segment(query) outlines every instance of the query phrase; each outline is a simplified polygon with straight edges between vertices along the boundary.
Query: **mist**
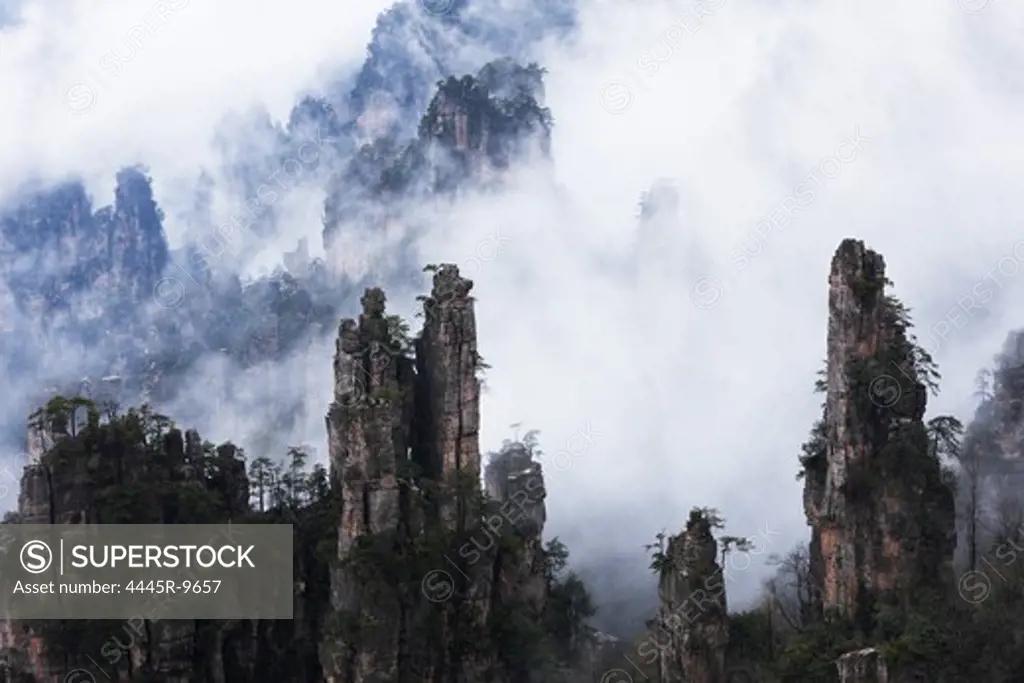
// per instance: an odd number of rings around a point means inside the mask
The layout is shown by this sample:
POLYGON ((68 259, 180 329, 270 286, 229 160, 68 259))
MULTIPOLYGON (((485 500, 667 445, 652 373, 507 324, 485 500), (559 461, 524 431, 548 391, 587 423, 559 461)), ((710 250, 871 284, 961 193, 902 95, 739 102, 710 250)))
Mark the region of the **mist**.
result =
MULTIPOLYGON (((452 262, 475 282, 480 351, 489 365, 482 409, 482 445, 493 452, 518 429, 538 429, 549 499, 546 534, 563 539, 606 613, 628 620, 649 610, 656 596, 643 546, 660 530, 680 531, 692 506, 718 507, 730 533, 764 540, 757 552, 727 568, 730 608, 749 606, 770 570, 764 560, 808 538, 797 475, 799 448, 821 408, 812 386, 825 354, 828 267, 840 240, 855 236, 884 255, 895 293, 912 309, 919 340, 935 357, 944 379, 928 415, 951 413, 968 423, 975 409, 973 379, 1001 347, 1008 331, 1021 325, 1022 198, 1016 185, 1024 166, 1011 152, 1020 139, 1023 7, 1007 2, 865 2, 849 7, 805 0, 770 3, 581 0, 572 37, 515 45, 546 68, 546 103, 556 119, 550 158, 529 156, 505 175, 501 188, 467 192, 451 203, 413 200, 389 209, 394 226, 385 234, 371 232, 357 217, 331 250, 320 242, 323 174, 314 170, 275 204, 274 229, 244 239, 217 266, 246 276, 276 267, 302 236, 354 285, 344 307, 356 314, 359 283, 383 284, 392 310, 411 318, 426 278, 411 278, 407 265, 452 262), (679 202, 670 216, 641 225, 639 202, 659 181, 674 187, 679 202)), ((264 117, 281 122, 302 94, 355 81, 382 2, 340 7, 301 0, 284 13, 223 0, 205 5, 179 0, 163 4, 161 29, 126 43, 147 13, 125 1, 78 3, 27 0, 15 21, 0 28, 0 196, 11 196, 24 182, 82 176, 99 204, 107 202, 116 169, 139 161, 148 165, 172 247, 220 226, 251 190, 233 180, 232 163, 268 157, 273 135, 248 135, 264 117), (213 177, 212 218, 191 223, 196 182, 204 170, 213 177), (225 121, 242 115, 226 153, 225 121), (113 51, 120 67, 115 79, 103 65, 113 51)), ((197 380, 164 411, 214 440, 257 434, 277 408, 298 414, 288 438, 326 453, 322 416, 330 399, 333 329, 277 364, 240 370, 210 357, 195 371, 197 380)), ((461 64, 474 71, 494 55, 493 45, 477 49, 452 33, 461 64)), ((146 312, 155 319, 174 311, 156 301, 146 312)), ((510 10, 529 17, 533 7, 523 1, 510 10)), ((179 275, 185 297, 196 288, 179 275)))

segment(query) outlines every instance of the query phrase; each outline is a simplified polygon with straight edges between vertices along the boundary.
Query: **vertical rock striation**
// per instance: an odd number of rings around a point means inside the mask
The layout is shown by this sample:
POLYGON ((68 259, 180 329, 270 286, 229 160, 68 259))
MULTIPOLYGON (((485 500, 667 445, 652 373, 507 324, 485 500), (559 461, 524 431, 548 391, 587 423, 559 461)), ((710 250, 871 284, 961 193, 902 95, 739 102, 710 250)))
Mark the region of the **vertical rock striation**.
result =
MULTIPOLYGON (((424 325, 410 358, 384 310, 384 293, 367 289, 360 318, 341 321, 335 361, 335 398, 327 418, 332 482, 340 490, 341 514, 331 585, 333 620, 321 648, 321 660, 329 683, 499 681, 512 670, 503 657, 501 635, 494 623, 513 605, 526 604, 534 620, 539 623, 547 589, 540 536, 545 517, 543 475, 528 453, 505 453, 489 468, 487 497, 480 488, 478 353, 471 281, 461 277, 456 266, 444 265, 435 274, 431 295, 424 300, 424 325)), ((520 681, 530 672, 518 671, 520 681)))
MULTIPOLYGON (((30 421, 29 434, 47 434, 48 449, 23 469, 16 521, 26 524, 91 524, 116 523, 122 520, 105 520, 98 510, 102 507, 104 491, 154 478, 154 473, 142 465, 146 460, 141 452, 118 452, 113 448, 108 455, 117 460, 116 467, 96 456, 85 455, 74 438, 75 418, 56 418, 41 411, 30 421)), ((104 664, 108 669, 155 676, 168 683, 187 683, 192 680, 197 629, 194 620, 148 620, 139 618, 119 624, 112 631, 110 642, 123 643, 123 651, 117 650, 114 657, 105 659, 104 664)), ((45 675, 44 680, 67 680, 70 663, 63 654, 48 651, 37 630, 41 624, 12 621, 6 627, 12 635, 10 649, 24 655, 30 670, 45 675)), ((192 449, 200 448, 198 435, 190 430, 185 439, 179 430, 172 429, 163 436, 160 462, 170 480, 185 486, 201 486, 186 452, 186 440, 192 449)), ((240 479, 238 507, 246 507, 248 490, 244 469, 233 474, 240 479)), ((160 506, 152 506, 153 518, 137 523, 173 523, 172 519, 161 518, 160 506)))
MULTIPOLYGON (((394 347, 384 314, 385 298, 380 289, 369 289, 362 299, 363 311, 357 322, 348 318, 341 322, 334 365, 335 398, 326 421, 333 482, 340 490, 341 509, 337 545, 338 558, 347 559, 360 538, 387 533, 392 543, 397 543, 403 492, 401 467, 409 462, 412 428, 413 373, 411 364, 394 347)), ((331 661, 325 662, 330 681, 399 680, 399 637, 402 615, 401 595, 381 595, 367 589, 363 576, 340 563, 332 573, 332 610, 351 619, 342 630, 331 661)))
MULTIPOLYGON (((547 683, 556 667, 578 663, 574 653, 589 651, 578 616, 588 612, 588 600, 560 576, 558 551, 548 554, 542 544, 546 494, 542 470, 530 443, 507 444, 488 461, 486 492, 480 486, 478 355, 471 283, 449 264, 437 270, 431 295, 424 299, 425 324, 414 346, 398 317, 386 315, 383 291, 367 289, 358 319, 341 320, 334 361, 334 397, 326 418, 331 475, 309 478, 309 507, 302 508, 279 487, 273 497, 283 502, 263 512, 265 467, 253 461, 256 490, 251 490, 242 452, 230 443, 215 447, 144 407, 102 424, 99 409, 87 400, 56 397, 31 418, 40 456, 25 469, 17 521, 51 523, 179 523, 211 514, 230 520, 292 519, 298 508, 310 511, 294 524, 300 552, 296 553, 295 619, 290 621, 146 621, 114 626, 118 646, 105 654, 111 680, 124 675, 178 683, 196 679, 249 682, 262 678, 319 683, 547 683), (258 515, 249 500, 254 491, 261 505, 258 515), (309 653, 307 643, 318 643, 320 651, 309 653)), ((0 626, 0 643, 50 677, 62 677, 81 663, 58 652, 75 633, 32 624, 23 638, 21 625, 0 626)))
MULTIPOLYGON (((455 485, 461 482, 476 487, 480 476, 479 427, 479 406, 480 386, 477 377, 478 359, 475 316, 472 299, 469 295, 473 282, 460 276, 457 267, 445 265, 435 273, 431 296, 424 301, 424 328, 416 344, 416 363, 419 383, 418 412, 422 417, 419 426, 422 457, 428 476, 445 485, 455 485)), ((469 512, 457 503, 445 504, 441 516, 449 521, 459 517, 459 525, 464 526, 469 512)))
POLYGON ((399 466, 408 460, 411 435, 412 366, 398 355, 390 342, 388 325, 384 317, 384 294, 373 288, 362 298, 363 312, 357 324, 351 320, 342 321, 335 360, 335 401, 327 421, 328 443, 333 458, 341 465, 338 470, 345 504, 339 529, 339 552, 346 553, 359 536, 395 529, 399 513, 399 466))
POLYGON ((805 452, 805 508, 812 531, 812 570, 820 581, 824 612, 853 620, 867 618, 878 598, 901 595, 905 601, 912 590, 936 585, 953 552, 953 494, 942 477, 940 463, 933 454, 923 419, 931 376, 930 359, 909 338, 909 316, 900 303, 885 295, 885 265, 882 257, 856 240, 843 241, 833 258, 829 284, 829 321, 824 420, 805 452))
POLYGON ((683 532, 669 539, 664 555, 659 588, 660 609, 655 623, 667 643, 659 643, 659 668, 661 679, 667 683, 725 683, 727 679, 725 656, 728 639, 727 612, 723 572, 717 561, 718 545, 712 534, 710 522, 700 510, 693 510, 683 532))
POLYGON ((492 457, 485 471, 486 490, 489 498, 499 506, 485 521, 485 526, 512 525, 522 540, 522 547, 517 551, 498 554, 500 583, 496 586, 495 597, 499 603, 508 603, 518 599, 526 601, 538 616, 543 612, 547 595, 543 569, 542 534, 546 520, 545 491, 542 465, 533 459, 533 454, 522 444, 516 442, 492 457))

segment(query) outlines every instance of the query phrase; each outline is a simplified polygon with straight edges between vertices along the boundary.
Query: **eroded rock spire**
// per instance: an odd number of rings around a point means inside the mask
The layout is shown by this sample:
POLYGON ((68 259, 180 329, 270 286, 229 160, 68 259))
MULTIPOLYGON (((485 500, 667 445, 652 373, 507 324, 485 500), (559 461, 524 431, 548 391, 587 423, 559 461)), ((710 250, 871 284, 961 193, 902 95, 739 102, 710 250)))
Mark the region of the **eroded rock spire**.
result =
POLYGON ((330 683, 440 683, 488 680, 504 666, 509 680, 526 680, 525 673, 507 669, 515 658, 495 644, 469 647, 494 632, 494 622, 515 606, 539 624, 548 591, 541 542, 545 495, 541 470, 522 447, 498 454, 497 465, 489 471, 490 497, 485 497, 480 484, 478 353, 471 281, 461 277, 455 265, 443 265, 435 273, 431 295, 424 298, 424 325, 411 358, 396 319, 386 315, 382 291, 367 289, 360 318, 341 321, 335 361, 335 398, 327 418, 332 482, 340 491, 341 517, 331 583, 334 628, 325 637, 320 657, 330 683))
POLYGON ((662 558, 659 586, 659 614, 651 625, 658 633, 651 638, 658 640, 658 665, 660 679, 666 683, 725 683, 727 679, 726 654, 728 631, 724 576, 718 561, 718 544, 712 533, 711 522, 705 512, 695 508, 691 513, 684 532, 669 539, 662 558))
POLYGON ((878 599, 889 598, 907 601, 912 590, 936 585, 952 554, 953 494, 942 478, 940 463, 933 453, 924 421, 928 387, 934 373, 930 358, 909 338, 909 315, 899 302, 886 295, 885 260, 859 241, 845 240, 834 254, 829 281, 828 356, 825 383, 826 396, 823 421, 812 438, 805 462, 805 510, 813 530, 812 569, 819 583, 823 612, 855 620, 867 618, 878 599))
MULTIPOLYGON (((422 333, 416 343, 416 363, 420 392, 418 396, 419 436, 424 462, 431 476, 447 486, 478 486, 481 468, 479 444, 479 408, 480 384, 477 375, 480 359, 477 349, 476 326, 473 299, 469 294, 474 282, 460 276, 458 269, 455 265, 442 265, 434 275, 432 293, 424 302, 424 324, 422 333)), ((450 521, 457 515, 464 523, 469 511, 452 502, 443 505, 442 516, 450 521)))

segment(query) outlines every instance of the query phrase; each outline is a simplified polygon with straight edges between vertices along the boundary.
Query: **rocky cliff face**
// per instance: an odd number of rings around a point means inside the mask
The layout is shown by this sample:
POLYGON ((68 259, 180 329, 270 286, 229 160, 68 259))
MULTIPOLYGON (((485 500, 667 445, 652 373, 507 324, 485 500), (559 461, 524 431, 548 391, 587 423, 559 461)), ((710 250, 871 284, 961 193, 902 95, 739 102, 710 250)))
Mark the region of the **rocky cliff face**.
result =
POLYGON ((496 511, 492 510, 484 523, 488 528, 506 524, 513 530, 520 542, 498 557, 496 582, 492 587, 493 601, 499 605, 509 605, 518 601, 526 607, 529 614, 542 615, 547 605, 548 588, 545 576, 545 559, 541 542, 546 516, 545 498, 546 494, 542 468, 523 444, 516 443, 493 456, 485 469, 486 491, 488 498, 500 505, 496 511))
POLYGON ((670 538, 663 555, 659 590, 660 608, 653 626, 657 626, 659 651, 658 668, 661 681, 668 683, 725 683, 727 679, 725 656, 728 643, 728 632, 724 577, 717 560, 718 545, 712 534, 710 522, 699 510, 693 510, 684 532, 670 538))
POLYGON ((330 250, 342 233, 354 229, 353 225, 387 225, 391 222, 416 223, 416 217, 402 216, 391 199, 397 195, 449 195, 459 188, 500 183, 504 172, 519 158, 535 150, 546 156, 549 152, 553 120, 549 109, 544 106, 543 70, 535 64, 522 66, 508 59, 501 59, 487 64, 473 75, 453 76, 440 81, 420 120, 415 139, 404 140, 396 135, 379 137, 361 146, 328 185, 324 224, 324 244, 330 250))
POLYGON ((953 494, 943 477, 923 420, 931 375, 930 358, 907 337, 908 315, 900 303, 885 295, 885 265, 882 257, 855 240, 845 240, 834 255, 829 282, 829 323, 824 416, 805 452, 805 508, 813 533, 813 569, 820 582, 824 612, 853 620, 867 616, 879 598, 901 595, 905 600, 912 590, 937 585, 953 551, 953 494))
MULTIPOLYGON (((106 519, 98 511, 103 508, 104 491, 112 487, 126 486, 154 478, 152 473, 140 464, 146 462, 141 453, 120 453, 117 479, 107 479, 105 475, 111 473, 95 458, 75 458, 75 419, 68 423, 45 416, 32 421, 29 432, 39 436, 49 447, 39 460, 26 466, 21 482, 17 514, 17 522, 29 524, 117 523, 122 520, 106 519)), ((196 621, 130 620, 111 629, 110 642, 118 643, 115 660, 107 659, 108 668, 102 673, 118 677, 148 673, 170 683, 188 683, 192 678, 194 646, 198 638, 196 621)), ((9 648, 26 661, 26 668, 41 681, 62 680, 67 675, 68 663, 64 656, 48 649, 41 634, 53 624, 13 622, 8 625, 10 636, 9 648)), ((163 440, 163 459, 170 477, 186 486, 203 486, 190 462, 198 462, 201 443, 198 433, 170 430, 163 440)), ((108 652, 96 650, 92 657, 107 658, 108 652)), ((239 501, 241 510, 248 501, 239 501)), ((244 469, 235 476, 245 477, 244 469)), ((228 460, 232 454, 222 453, 228 460)), ((154 507, 155 500, 146 504, 154 507)))
MULTIPOLYGON (((89 199, 80 183, 70 183, 57 187, 47 194, 34 197, 13 211, 0 212, 0 251, 5 257, 0 273, 0 278, 10 285, 20 302, 27 305, 38 304, 39 312, 53 308, 67 308, 71 295, 95 285, 101 297, 119 301, 123 298, 137 299, 151 294, 154 282, 168 262, 169 254, 161 223, 162 216, 153 198, 150 180, 141 168, 125 168, 117 174, 114 204, 94 212, 89 199)), ((75 315, 88 318, 91 311, 76 311, 75 315)))
POLYGON ((979 547, 984 550, 1005 527, 1013 525, 1024 510, 1019 493, 1024 469, 1024 333, 1015 330, 1009 334, 991 370, 983 370, 978 377, 977 397, 981 399, 965 435, 963 449, 965 466, 962 471, 958 489, 958 502, 960 508, 958 536, 962 541, 958 546, 959 561, 970 569, 976 565, 979 547))
POLYGON ((542 472, 522 453, 507 453, 488 469, 489 497, 480 496, 478 359, 471 282, 461 277, 455 266, 443 266, 435 275, 432 293, 424 302, 425 327, 415 346, 415 358, 408 357, 385 313, 383 293, 375 289, 365 292, 362 316, 341 322, 335 367, 335 399, 327 418, 332 477, 341 494, 341 518, 330 594, 336 623, 323 644, 322 661, 329 683, 422 682, 502 680, 514 675, 526 681, 533 672, 511 665, 501 627, 514 617, 540 619, 546 593, 540 539, 544 518, 542 472))
POLYGON ((30 431, 50 445, 43 455, 24 469, 17 513, 11 523, 207 523, 232 520, 293 523, 297 548, 295 618, 289 622, 134 619, 123 621, 51 621, 13 622, 0 629, 6 655, 18 672, 31 672, 39 682, 70 680, 72 671, 88 671, 93 680, 162 681, 169 683, 253 683, 265 679, 308 683, 319 683, 319 667, 303 660, 302 644, 317 640, 326 589, 305 586, 318 580, 314 557, 305 551, 321 539, 312 528, 329 501, 310 492, 311 504, 303 511, 288 502, 288 517, 280 517, 281 507, 264 515, 250 508, 250 491, 243 454, 229 443, 217 447, 203 442, 195 431, 180 432, 163 416, 136 409, 102 424, 96 407, 54 398, 34 418, 30 431))
POLYGON ((848 653, 839 658, 837 665, 839 677, 839 683, 890 683, 890 678, 886 664, 880 652, 872 647, 862 650, 848 653))
POLYGON ((285 472, 257 459, 251 462, 251 488, 244 454, 229 443, 215 447, 145 408, 103 418, 98 403, 57 396, 32 417, 28 440, 39 453, 24 471, 16 523, 174 523, 233 520, 293 523, 296 535, 294 620, 287 622, 145 622, 124 635, 121 623, 91 622, 69 630, 63 623, 15 624, 0 630, 8 656, 47 678, 102 665, 77 661, 95 651, 107 657, 101 674, 111 680, 134 680, 142 674, 173 683, 254 683, 268 679, 304 683, 419 683, 548 681, 551 673, 589 660, 594 638, 575 615, 590 614, 584 588, 561 575, 567 554, 542 547, 546 495, 542 469, 534 458, 533 444, 508 443, 486 463, 486 493, 480 484, 478 357, 471 283, 453 266, 441 266, 424 301, 425 327, 413 345, 399 319, 385 314, 385 297, 379 289, 366 290, 360 317, 341 321, 334 364, 335 399, 326 418, 331 468, 301 478, 291 464, 285 472))
POLYGON ((980 378, 985 386, 979 387, 982 399, 972 425, 974 441, 980 441, 984 451, 981 457, 992 462, 992 470, 1000 469, 994 465, 998 462, 1007 466, 1004 472, 1020 471, 1015 465, 1024 457, 1024 333, 1016 331, 1009 334, 1000 353, 996 357, 996 366, 993 372, 984 373, 980 378))
MULTIPOLYGON (((477 378, 479 359, 476 343, 476 326, 472 300, 469 294, 473 282, 460 277, 456 266, 445 266, 435 274, 432 294, 424 303, 424 328, 416 343, 418 422, 418 442, 425 473, 435 481, 445 485, 464 484, 474 490, 478 487, 481 470, 481 460, 479 448, 479 408, 480 384, 477 378)), ((468 509, 462 496, 457 496, 455 501, 444 501, 441 516, 465 529, 468 517, 480 511, 468 509)))
MULTIPOLYGON (((29 387, 28 391, 8 396, 8 408, 0 416, 0 439, 13 446, 19 437, 21 413, 37 405, 35 389, 63 385, 85 374, 95 378, 119 375, 124 379, 124 403, 168 406, 193 381, 195 365, 203 358, 249 367, 285 357, 311 339, 334 332, 339 306, 355 288, 319 261, 307 262, 296 277, 279 272, 245 284, 224 268, 231 262, 219 257, 224 247, 209 246, 210 238, 219 234, 211 223, 203 241, 172 254, 165 240, 162 214, 143 169, 125 169, 119 172, 112 204, 95 207, 80 182, 27 194, 21 204, 0 207, 0 353, 7 361, 8 385, 29 387)), ((226 391, 223 397, 210 396, 203 407, 228 398, 226 391)), ((273 425, 267 432, 284 433, 290 426, 273 425)), ((176 415, 190 423, 200 419, 198 415, 176 415)))

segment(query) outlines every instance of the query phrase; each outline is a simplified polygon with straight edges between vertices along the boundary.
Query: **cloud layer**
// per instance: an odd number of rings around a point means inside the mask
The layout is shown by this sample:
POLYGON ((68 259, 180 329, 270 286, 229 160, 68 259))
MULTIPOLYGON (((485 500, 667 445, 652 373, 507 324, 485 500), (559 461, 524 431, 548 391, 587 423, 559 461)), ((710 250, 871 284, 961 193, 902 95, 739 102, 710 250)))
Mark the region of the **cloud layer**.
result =
MULTIPOLYGON (((420 262, 456 262, 476 282, 481 352, 490 366, 483 406, 484 443, 495 449, 514 423, 539 430, 548 483, 549 531, 562 537, 584 566, 614 561, 601 586, 604 601, 650 593, 642 547, 662 528, 677 532, 694 504, 720 507, 734 535, 772 533, 770 552, 782 552, 807 536, 796 475, 798 449, 820 408, 811 388, 825 353, 828 266, 839 240, 856 236, 884 255, 898 295, 913 309, 923 345, 935 354, 945 379, 933 410, 970 417, 973 377, 1021 320, 1015 309, 1024 299, 1020 179, 1024 163, 1015 153, 1024 106, 1020 85, 1024 7, 1004 0, 888 3, 874 0, 847 6, 808 0, 744 3, 729 0, 586 0, 574 39, 540 45, 536 58, 549 70, 546 95, 556 121, 552 162, 527 162, 510 175, 505 191, 469 196, 454 207, 411 207, 405 214, 420 262), (678 210, 641 228, 637 217, 640 195, 661 179, 677 188, 678 210)), ((287 14, 229 0, 207 4, 170 0, 157 12, 120 0, 79 3, 33 0, 22 4, 20 22, 0 29, 0 155, 0 195, 31 175, 83 174, 106 199, 116 167, 141 160, 150 165, 158 198, 170 218, 184 211, 200 166, 216 166, 213 134, 228 113, 258 105, 283 119, 298 93, 358 65, 381 2, 341 6, 298 0, 287 14), (153 35, 138 28, 152 12, 163 21, 153 35)), ((729 590, 733 607, 750 602, 765 571, 760 557, 738 563, 729 590)), ((298 391, 325 403, 330 381, 306 371, 298 391)), ((319 208, 306 206, 288 234, 317 234, 319 208)), ((330 344, 310 349, 300 365, 327 369, 330 344)), ((360 259, 382 259, 392 240, 380 239, 360 259)), ((402 313, 413 313, 412 289, 391 299, 402 313)), ((322 422, 310 418, 308 442, 323 443, 322 422)), ((167 230, 173 240, 183 232, 171 220, 167 230)))

